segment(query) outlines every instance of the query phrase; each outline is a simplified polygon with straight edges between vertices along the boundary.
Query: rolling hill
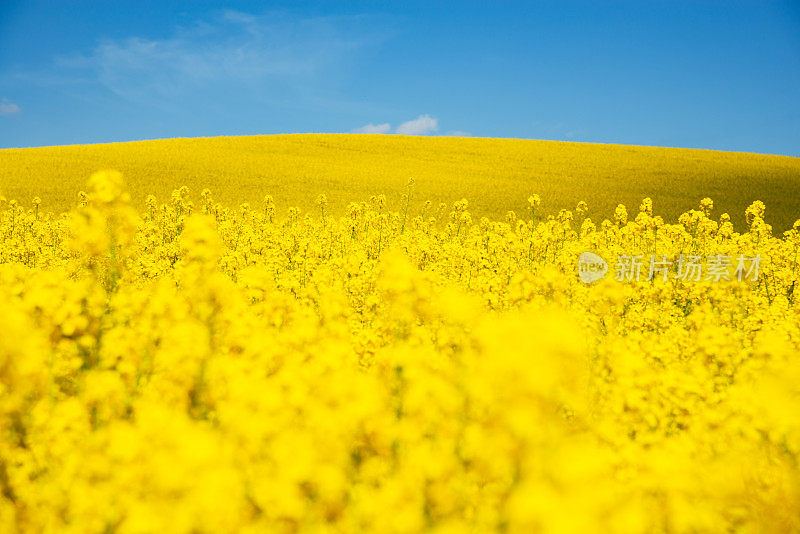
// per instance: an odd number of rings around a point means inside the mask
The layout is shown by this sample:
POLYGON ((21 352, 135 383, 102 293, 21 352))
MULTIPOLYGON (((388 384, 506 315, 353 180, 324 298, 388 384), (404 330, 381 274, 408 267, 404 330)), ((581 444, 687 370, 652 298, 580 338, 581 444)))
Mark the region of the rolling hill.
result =
POLYGON ((122 171, 134 202, 141 206, 149 193, 165 201, 173 189, 186 185, 197 198, 201 190, 208 187, 217 201, 233 206, 244 202, 260 206, 266 193, 272 195, 280 213, 291 205, 310 211, 318 194, 326 193, 332 213, 342 213, 348 202, 365 200, 373 194, 386 194, 389 205, 397 209, 410 177, 416 180, 410 210, 417 214, 426 200, 449 203, 466 197, 472 215, 502 219, 508 210, 525 213, 529 194, 536 193, 542 197, 542 214, 573 207, 582 199, 590 205, 588 215, 597 221, 611 217, 615 206, 623 202, 634 213, 643 197, 652 197, 655 212, 672 221, 681 213, 697 206, 702 197, 711 197, 715 203, 714 218, 727 211, 739 230, 744 223, 744 210, 753 200, 762 200, 767 205, 766 220, 778 230, 788 229, 800 215, 800 195, 786 192, 800 192, 800 158, 704 150, 506 139, 327 134, 286 135, 175 139, 104 144, 0 150, 0 193, 27 206, 35 195, 42 198, 42 210, 61 211, 73 206, 90 173, 105 167, 122 171))

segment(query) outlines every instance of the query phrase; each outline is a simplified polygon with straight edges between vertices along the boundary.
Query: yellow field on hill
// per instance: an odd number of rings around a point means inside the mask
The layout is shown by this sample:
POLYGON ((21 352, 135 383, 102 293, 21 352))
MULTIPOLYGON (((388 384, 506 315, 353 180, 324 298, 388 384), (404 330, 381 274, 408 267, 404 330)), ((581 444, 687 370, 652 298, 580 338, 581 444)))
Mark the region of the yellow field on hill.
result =
POLYGON ((800 184, 800 158, 700 150, 504 139, 309 134, 293 135, 177 139, 110 144, 0 150, 0 193, 25 205, 38 195, 45 210, 61 211, 77 203, 75 192, 83 188, 86 176, 103 167, 122 171, 134 202, 142 203, 149 193, 165 201, 173 189, 185 185, 195 199, 208 186, 216 199, 229 206, 246 201, 260 207, 266 194, 273 195, 280 216, 292 205, 310 211, 318 194, 326 193, 331 213, 342 214, 347 203, 385 193, 391 207, 397 208, 410 176, 416 181, 410 214, 419 214, 426 199, 436 203, 468 198, 473 215, 501 219, 509 209, 524 213, 528 196, 536 192, 542 199, 541 214, 551 214, 585 200, 590 207, 587 215, 598 221, 611 217, 618 202, 634 209, 645 196, 653 199, 656 211, 671 219, 696 206, 702 197, 712 197, 717 215, 728 211, 737 228, 743 227, 745 208, 756 199, 767 204, 766 221, 780 231, 790 228, 800 210, 800 184))

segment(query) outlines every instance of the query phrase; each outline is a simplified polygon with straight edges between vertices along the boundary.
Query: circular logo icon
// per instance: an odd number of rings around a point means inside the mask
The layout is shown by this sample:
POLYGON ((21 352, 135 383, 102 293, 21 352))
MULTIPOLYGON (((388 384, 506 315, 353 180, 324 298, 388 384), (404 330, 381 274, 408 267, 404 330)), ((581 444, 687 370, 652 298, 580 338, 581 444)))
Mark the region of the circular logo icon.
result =
POLYGON ((608 271, 608 265, 606 261, 598 255, 591 252, 584 252, 579 256, 578 267, 578 275, 581 281, 586 284, 591 284, 605 277, 608 271))

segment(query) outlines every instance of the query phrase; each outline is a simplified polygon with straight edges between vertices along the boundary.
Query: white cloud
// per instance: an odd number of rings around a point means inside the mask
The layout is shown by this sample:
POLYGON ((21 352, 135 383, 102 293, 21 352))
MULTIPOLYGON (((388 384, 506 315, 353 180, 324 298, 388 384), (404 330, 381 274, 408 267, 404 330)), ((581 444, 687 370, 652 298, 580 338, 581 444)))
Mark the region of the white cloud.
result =
POLYGON ((446 135, 448 136, 455 137, 469 137, 473 136, 468 132, 459 130, 451 130, 453 131, 448 131, 446 135))
POLYGON ((375 124, 370 123, 361 127, 352 130, 352 133, 361 134, 384 134, 388 133, 391 129, 391 125, 389 123, 375 124))
POLYGON ((21 112, 21 108, 16 104, 11 102, 4 98, 0 103, 0 115, 9 115, 19 113, 21 112))
POLYGON ((438 130, 438 123, 437 119, 433 118, 426 114, 427 115, 421 115, 417 118, 403 123, 396 128, 396 133, 402 135, 426 135, 438 130))
POLYGON ((257 25, 257 19, 255 16, 242 12, 234 10, 229 10, 224 11, 222 18, 227 21, 240 24, 246 26, 257 25))
POLYGON ((279 13, 255 15, 229 10, 212 19, 197 21, 191 25, 176 29, 171 36, 161 39, 137 37, 100 41, 89 53, 57 58, 59 67, 82 73, 88 80, 98 82, 114 93, 130 101, 146 104, 183 105, 189 98, 193 103, 200 99, 207 101, 210 108, 220 108, 225 98, 256 100, 296 101, 300 97, 313 101, 315 94, 329 86, 362 49, 372 47, 385 40, 376 24, 371 26, 368 17, 325 17, 300 19, 279 13))

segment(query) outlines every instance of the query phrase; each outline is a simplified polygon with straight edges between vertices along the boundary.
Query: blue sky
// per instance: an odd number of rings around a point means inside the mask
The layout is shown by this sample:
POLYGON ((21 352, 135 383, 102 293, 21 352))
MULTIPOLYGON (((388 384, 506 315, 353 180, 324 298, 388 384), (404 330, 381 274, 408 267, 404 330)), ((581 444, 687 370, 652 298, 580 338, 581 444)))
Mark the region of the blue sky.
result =
POLYGON ((82 1, 56 2, 0 0, 0 147, 56 145, 158 138, 310 132, 362 132, 526 138, 721 149, 800 156, 800 3, 763 0, 751 2, 653 1, 627 2, 379 2, 252 2, 82 1))

